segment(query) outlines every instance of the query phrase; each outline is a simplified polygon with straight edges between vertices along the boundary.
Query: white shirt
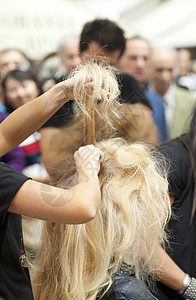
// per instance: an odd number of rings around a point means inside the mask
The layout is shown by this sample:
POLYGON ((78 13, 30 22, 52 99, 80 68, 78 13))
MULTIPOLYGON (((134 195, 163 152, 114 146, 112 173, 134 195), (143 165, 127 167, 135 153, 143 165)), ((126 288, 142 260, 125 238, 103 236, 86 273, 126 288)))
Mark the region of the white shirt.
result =
POLYGON ((171 84, 169 88, 166 93, 163 97, 164 103, 164 108, 166 124, 168 129, 168 131, 169 133, 172 125, 172 124, 174 116, 175 105, 176 99, 175 100, 176 88, 176 84, 171 84))

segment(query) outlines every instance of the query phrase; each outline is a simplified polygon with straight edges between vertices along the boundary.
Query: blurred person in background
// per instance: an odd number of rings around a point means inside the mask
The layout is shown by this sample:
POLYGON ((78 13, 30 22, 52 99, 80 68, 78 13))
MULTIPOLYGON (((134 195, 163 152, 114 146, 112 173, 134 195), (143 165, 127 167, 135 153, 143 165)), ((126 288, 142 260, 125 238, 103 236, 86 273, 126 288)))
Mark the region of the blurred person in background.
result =
POLYGON ((191 91, 195 91, 196 93, 196 74, 194 74, 191 70, 192 61, 191 58, 191 53, 189 50, 185 49, 180 49, 177 54, 177 58, 178 68, 179 73, 176 80, 177 85, 178 85, 183 88, 187 89, 191 91))
MULTIPOLYGON (((11 71, 20 67, 21 69, 26 70, 30 67, 30 62, 24 53, 18 49, 13 48, 9 48, 0 51, 0 80, 10 71, 11 71)), ((4 105, 4 100, 0 89, 0 111, 5 113, 6 111, 6 109, 4 105)))
POLYGON ((41 82, 44 82, 53 78, 56 73, 60 70, 61 66, 60 59, 57 51, 55 51, 49 53, 41 59, 38 66, 37 73, 38 77, 41 82))
POLYGON ((58 49, 59 50, 43 62, 39 71, 39 78, 43 80, 43 82, 44 82, 42 87, 43 91, 45 91, 55 84, 65 79, 66 75, 80 64, 79 45, 79 36, 72 34, 74 35, 68 35, 63 38, 60 43, 58 49), (51 63, 53 67, 51 70, 51 63))
POLYGON ((30 67, 30 63, 28 59, 24 53, 17 49, 12 48, 8 49, 2 50, 0 52, 0 70, 1 78, 5 76, 9 71, 19 68, 19 67, 25 70, 26 70, 30 67))
POLYGON ((196 104, 196 98, 191 92, 186 90, 179 87, 175 84, 175 78, 177 65, 176 58, 176 54, 174 50, 169 48, 157 48, 152 51, 151 77, 151 81, 152 89, 158 93, 162 97, 164 105, 165 116, 166 122, 169 138, 174 138, 180 135, 185 132, 189 129, 191 116, 193 111, 196 104))
POLYGON ((168 134, 166 124, 162 97, 155 91, 149 91, 149 74, 150 68, 151 48, 150 44, 147 40, 140 36, 135 36, 126 40, 125 50, 123 54, 118 62, 121 72, 126 73, 132 76, 136 79, 143 90, 145 94, 151 105, 153 112, 153 118, 156 125, 158 129, 158 135, 159 143, 168 139, 168 134))
MULTIPOLYGON (((28 69, 30 65, 29 61, 23 52, 18 49, 13 48, 9 48, 0 51, 0 80, 10 71, 11 71, 20 67, 24 69, 28 69)), ((20 147, 16 147, 16 148, 4 155, 0 160, 6 163, 18 171, 23 171, 23 170, 26 165, 26 161, 25 156, 21 148, 20 147)), ((7 109, 6 109, 1 87, 0 88, 0 122, 1 122, 7 117, 8 113, 7 109)))
POLYGON ((151 48, 149 42, 145 39, 139 36, 135 36, 126 40, 126 43, 125 50, 118 63, 119 66, 121 71, 128 74, 132 76, 139 82, 140 86, 144 89, 148 83, 150 60, 151 48))
POLYGON ((58 70, 61 72, 60 76, 61 76, 71 71, 77 67, 80 63, 79 44, 79 36, 77 35, 72 35, 68 36, 65 36, 62 40, 59 46, 58 53, 60 58, 61 64, 61 70, 58 70))

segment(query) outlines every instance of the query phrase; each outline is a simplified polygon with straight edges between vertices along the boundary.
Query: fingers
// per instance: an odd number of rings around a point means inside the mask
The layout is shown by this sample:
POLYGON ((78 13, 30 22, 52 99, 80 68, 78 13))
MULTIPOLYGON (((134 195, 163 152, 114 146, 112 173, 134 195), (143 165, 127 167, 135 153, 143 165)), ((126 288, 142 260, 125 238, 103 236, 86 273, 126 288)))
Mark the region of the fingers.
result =
POLYGON ((93 145, 89 145, 81 147, 75 152, 74 157, 75 159, 78 172, 84 172, 85 174, 89 173, 92 175, 96 174, 97 175, 100 169, 100 163, 103 162, 104 158, 104 155, 102 151, 98 148, 93 145))
POLYGON ((111 93, 108 92, 102 89, 101 92, 101 96, 100 94, 97 98, 100 103, 107 103, 110 99, 111 93))
POLYGON ((101 164, 104 160, 104 155, 103 151, 100 150, 100 160, 99 160, 101 164))
MULTIPOLYGON (((111 93, 108 93, 110 92, 103 90, 105 89, 100 88, 100 91, 98 95, 97 96, 97 100, 102 103, 107 102, 108 102, 108 101, 110 98, 111 93)), ((93 75, 89 75, 89 77, 87 79, 87 83, 85 85, 86 88, 92 88, 93 90, 94 86, 94 79, 93 75)))
POLYGON ((83 146, 78 149, 74 154, 74 157, 80 157, 84 160, 93 158, 95 161, 103 161, 104 155, 104 153, 98 148, 93 145, 86 145, 88 146, 83 146))
MULTIPOLYGON (((73 77, 66 80, 65 79, 65 84, 67 91, 67 99, 69 96, 69 100, 72 99, 73 99, 73 90, 74 86, 78 84, 82 79, 82 76, 78 74, 77 74, 73 76, 73 77)), ((102 103, 106 103, 110 100, 111 96, 111 93, 101 88, 100 89, 97 95, 97 100, 102 103)), ((92 75, 89 75, 85 84, 85 88, 89 88, 93 90, 95 86, 95 84, 94 79, 92 75)))

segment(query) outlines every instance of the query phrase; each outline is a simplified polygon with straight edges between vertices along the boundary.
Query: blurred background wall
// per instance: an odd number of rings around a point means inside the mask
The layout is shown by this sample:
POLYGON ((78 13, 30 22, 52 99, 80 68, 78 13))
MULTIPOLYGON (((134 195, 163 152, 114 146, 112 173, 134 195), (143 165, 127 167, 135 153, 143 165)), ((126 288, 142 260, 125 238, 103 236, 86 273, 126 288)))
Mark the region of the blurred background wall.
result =
POLYGON ((98 17, 105 18, 109 18, 117 22, 125 31, 127 37, 135 35, 141 35, 149 40, 153 46, 171 46, 177 48, 188 48, 191 52, 193 59, 196 59, 196 0, 190 0, 111 0, 21 0, 0 0, 0 50, 11 47, 18 48, 23 51, 33 60, 41 59, 48 54, 56 50, 60 40, 65 34, 72 33, 80 33, 82 27, 86 22, 98 17))

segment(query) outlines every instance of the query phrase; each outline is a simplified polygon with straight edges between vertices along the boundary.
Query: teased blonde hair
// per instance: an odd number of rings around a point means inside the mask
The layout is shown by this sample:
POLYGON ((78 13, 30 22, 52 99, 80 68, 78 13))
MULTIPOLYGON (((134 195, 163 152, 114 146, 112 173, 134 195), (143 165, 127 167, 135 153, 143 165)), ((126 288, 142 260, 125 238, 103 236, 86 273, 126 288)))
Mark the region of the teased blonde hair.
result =
MULTIPOLYGON (((126 144, 120 139, 112 139, 97 145, 104 151, 105 159, 99 175, 102 195, 102 204, 98 215, 89 223, 81 225, 63 225, 47 222, 43 234, 43 242, 40 254, 39 261, 35 275, 36 281, 36 299, 94 300, 103 287, 110 287, 113 275, 123 261, 135 267, 136 276, 141 279, 154 270, 154 263, 157 253, 157 247, 163 243, 165 236, 164 229, 170 210, 170 203, 167 191, 168 186, 167 181, 160 172, 153 154, 147 147, 141 144, 126 144), (146 258, 142 259, 144 253, 146 258)), ((58 185, 62 187, 68 187, 65 183, 67 175, 63 173, 62 180, 58 185)), ((66 169, 64 164, 63 166, 70 176, 69 162, 66 169)))
MULTIPOLYGON (((153 151, 141 143, 129 143, 120 138, 102 140, 100 135, 97 145, 103 150, 105 157, 99 176, 102 196, 102 203, 98 214, 90 223, 79 225, 64 225, 47 222, 44 228, 42 240, 42 245, 33 277, 33 283, 35 290, 35 299, 73 300, 94 300, 111 286, 114 274, 118 269, 123 261, 135 267, 136 278, 143 279, 154 270, 154 264, 157 252, 157 247, 163 243, 165 238, 164 228, 170 213, 170 203, 168 193, 168 184, 164 173, 158 164, 153 151)), ((53 182, 60 187, 69 188, 73 185, 76 179, 76 170, 73 155, 73 148, 66 147, 66 160, 62 161, 56 173, 58 174, 56 181, 54 175, 53 182)), ((77 100, 83 112, 89 114, 82 105, 85 94, 81 91, 82 97, 77 100)), ((110 110, 106 110, 105 117, 114 108, 114 120, 118 115, 112 102, 110 110)), ((91 99, 96 104, 96 91, 91 99)), ((102 81, 102 87, 107 87, 102 81)))

